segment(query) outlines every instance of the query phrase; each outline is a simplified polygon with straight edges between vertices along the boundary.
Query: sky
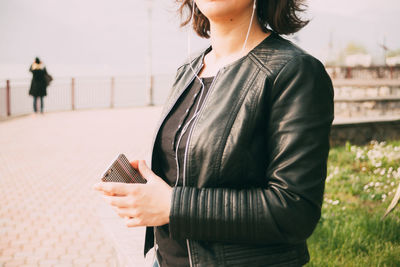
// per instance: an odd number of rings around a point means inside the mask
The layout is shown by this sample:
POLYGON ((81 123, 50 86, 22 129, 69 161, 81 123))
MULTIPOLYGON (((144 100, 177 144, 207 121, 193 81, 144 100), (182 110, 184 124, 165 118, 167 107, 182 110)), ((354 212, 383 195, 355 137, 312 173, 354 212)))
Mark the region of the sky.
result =
MULTIPOLYGON (((29 76, 28 69, 35 56, 40 56, 53 76, 101 76, 142 74, 147 70, 149 26, 151 26, 152 53, 152 69, 154 73, 174 73, 179 64, 187 57, 187 40, 188 30, 179 27, 179 18, 175 11, 177 7, 173 0, 153 0, 151 25, 148 22, 148 14, 147 1, 143 0, 24 0, 0 0, 0 79, 25 77, 29 76)), ((297 36, 298 44, 322 61, 335 51, 342 50, 350 41, 364 45, 378 63, 382 57, 382 50, 379 46, 385 38, 386 45, 392 49, 400 49, 400 36, 397 32, 400 25, 400 1, 396 0, 308 0, 309 10, 305 16, 312 21, 297 36), (333 42, 333 49, 329 49, 329 40, 333 42)), ((208 40, 198 38, 192 33, 191 51, 199 50, 208 45, 208 40)))
POLYGON ((373 55, 377 63, 381 63, 383 56, 383 51, 379 45, 383 43, 385 38, 385 43, 388 48, 394 50, 400 48, 400 36, 398 33, 400 25, 400 1, 396 0, 384 0, 380 1, 370 0, 310 0, 309 3, 309 17, 312 19, 309 25, 300 32, 301 40, 301 45, 314 55, 318 57, 323 58, 327 56, 329 39, 332 38, 334 49, 339 50, 344 49, 349 42, 353 42, 365 46, 369 53, 373 55))

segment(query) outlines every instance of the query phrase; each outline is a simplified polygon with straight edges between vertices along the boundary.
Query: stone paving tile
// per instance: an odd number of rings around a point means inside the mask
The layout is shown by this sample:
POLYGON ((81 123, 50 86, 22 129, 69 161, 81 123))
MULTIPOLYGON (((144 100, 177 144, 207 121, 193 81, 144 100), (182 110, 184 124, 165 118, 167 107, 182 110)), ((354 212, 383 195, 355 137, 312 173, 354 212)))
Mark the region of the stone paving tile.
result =
POLYGON ((115 243, 123 244, 120 249, 131 259, 125 261, 131 266, 145 266, 142 253, 144 233, 144 228, 130 229, 122 226, 122 222, 107 206, 99 195, 92 189, 92 185, 99 180, 101 174, 118 153, 125 153, 129 159, 145 159, 149 162, 149 151, 155 125, 162 110, 158 107, 144 108, 96 110, 50 113, 43 115, 33 115, 0 122, 0 195, 2 201, 0 207, 0 266, 117 266, 117 256, 115 243))

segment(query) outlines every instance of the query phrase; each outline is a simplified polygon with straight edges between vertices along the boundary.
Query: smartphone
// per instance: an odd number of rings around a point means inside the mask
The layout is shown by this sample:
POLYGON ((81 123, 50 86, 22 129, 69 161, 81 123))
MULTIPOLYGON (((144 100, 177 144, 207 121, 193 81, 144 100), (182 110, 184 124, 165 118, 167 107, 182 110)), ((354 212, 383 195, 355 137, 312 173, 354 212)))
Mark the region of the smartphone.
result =
POLYGON ((132 183, 146 183, 147 181, 140 175, 138 171, 133 168, 128 160, 124 154, 120 154, 111 164, 104 173, 101 179, 104 182, 109 182, 132 183))

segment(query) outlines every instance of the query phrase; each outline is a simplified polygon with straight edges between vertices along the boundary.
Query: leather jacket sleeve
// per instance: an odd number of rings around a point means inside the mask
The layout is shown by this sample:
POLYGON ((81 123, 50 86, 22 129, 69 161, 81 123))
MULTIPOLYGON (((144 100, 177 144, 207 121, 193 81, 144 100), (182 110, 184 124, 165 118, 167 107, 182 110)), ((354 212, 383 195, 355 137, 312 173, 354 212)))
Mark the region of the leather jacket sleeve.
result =
POLYGON ((265 177, 259 177, 266 181, 266 187, 245 189, 178 187, 174 188, 170 218, 170 235, 176 239, 189 239, 211 241, 234 241, 270 243, 295 243, 303 241, 310 236, 320 218, 329 149, 329 134, 333 116, 333 90, 331 81, 323 66, 319 61, 308 55, 299 55, 288 62, 271 81, 266 82, 264 90, 269 90, 266 102, 270 113, 267 120, 258 122, 265 125, 265 135, 267 147, 265 149, 269 159, 265 167, 265 177))

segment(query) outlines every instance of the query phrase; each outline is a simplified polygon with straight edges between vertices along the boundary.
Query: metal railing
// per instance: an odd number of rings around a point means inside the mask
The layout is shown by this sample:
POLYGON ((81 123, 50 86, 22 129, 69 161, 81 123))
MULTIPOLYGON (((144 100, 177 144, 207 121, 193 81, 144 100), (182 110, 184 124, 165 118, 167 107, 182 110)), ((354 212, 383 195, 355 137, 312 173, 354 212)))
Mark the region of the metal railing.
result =
MULTIPOLYGON (((149 104, 149 98, 156 105, 162 105, 168 94, 173 81, 173 74, 154 75, 152 79, 152 94, 148 89, 148 82, 145 75, 139 76, 95 77, 55 78, 47 89, 48 95, 45 99, 45 112, 100 108, 110 108, 143 106, 149 104)), ((335 91, 335 101, 348 101, 362 98, 366 101, 370 101, 372 97, 377 101, 387 98, 400 97, 400 67, 372 67, 368 68, 356 67, 351 70, 352 76, 346 76, 347 68, 335 67, 336 77, 331 73, 334 71, 333 67, 326 67, 333 80, 335 91), (381 73, 380 78, 376 78, 377 73, 381 73)), ((15 79, 0 82, 0 117, 4 117, 31 113, 33 109, 32 97, 28 95, 30 84, 30 79, 15 79)))
MULTIPOLYGON (((148 105, 150 97, 145 75, 141 76, 99 77, 55 78, 47 89, 47 96, 44 103, 45 111, 59 111, 102 108, 112 108, 142 106, 148 105)), ((0 117, 28 114, 33 112, 33 102, 32 98, 29 94, 31 79, 14 79, 0 83, 0 117)), ((152 102, 156 105, 162 105, 168 95, 174 76, 169 74, 163 74, 153 76, 152 86, 153 98, 152 102)))

